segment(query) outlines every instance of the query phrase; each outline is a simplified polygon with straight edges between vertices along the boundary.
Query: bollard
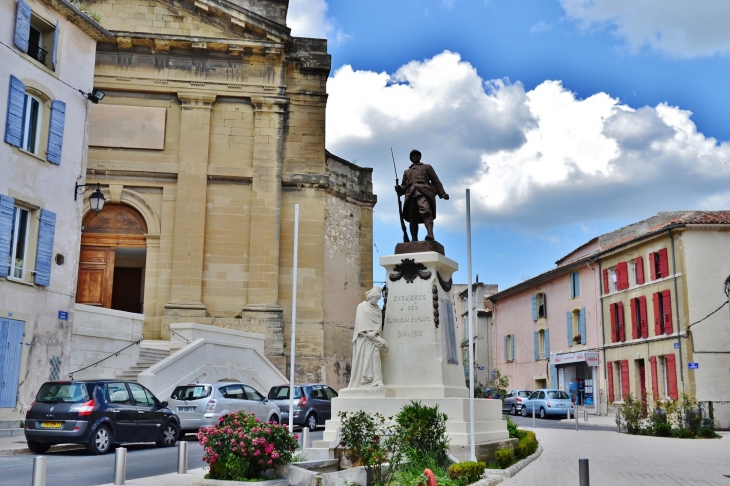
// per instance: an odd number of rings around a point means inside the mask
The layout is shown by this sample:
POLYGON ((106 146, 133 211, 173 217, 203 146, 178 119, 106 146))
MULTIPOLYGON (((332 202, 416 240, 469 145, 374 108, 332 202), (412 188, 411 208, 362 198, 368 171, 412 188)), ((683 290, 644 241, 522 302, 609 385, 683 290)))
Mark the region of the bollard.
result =
POLYGON ((588 419, 587 408, 584 407, 583 412, 584 410, 584 422, 588 423, 588 419))
POLYGON ((585 458, 581 458, 579 461, 579 486, 589 486, 589 460, 585 458))
POLYGON ((46 482, 46 457, 40 456, 36 456, 33 460, 32 486, 45 486, 46 482))
POLYGON ((301 450, 304 451, 309 448, 310 443, 309 439, 309 435, 310 431, 308 427, 304 426, 302 430, 302 445, 301 450))
POLYGON ((115 452, 114 475, 114 485, 125 485, 126 465, 126 457, 127 449, 122 447, 118 447, 115 452))
POLYGON ((535 422, 535 408, 533 403, 532 410, 532 425, 534 429, 536 425, 535 422))
POLYGON ((574 414, 575 422, 575 429, 577 432, 579 427, 578 420, 578 410, 576 405, 576 409, 574 414))
POLYGON ((567 420, 570 420, 571 419, 570 412, 570 408, 568 408, 567 411, 567 420))
POLYGON ((178 444, 177 467, 177 474, 187 474, 188 460, 188 443, 184 441, 179 441, 178 444))
POLYGON ((617 409, 616 412, 616 421, 618 429, 619 434, 621 430, 620 419, 620 409, 617 409))

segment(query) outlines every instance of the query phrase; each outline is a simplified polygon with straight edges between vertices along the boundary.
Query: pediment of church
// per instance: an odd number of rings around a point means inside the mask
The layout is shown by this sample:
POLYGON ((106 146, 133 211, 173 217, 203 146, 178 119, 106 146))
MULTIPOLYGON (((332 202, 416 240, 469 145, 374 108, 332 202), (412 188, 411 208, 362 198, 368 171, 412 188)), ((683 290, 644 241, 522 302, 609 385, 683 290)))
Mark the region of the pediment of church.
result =
POLYGON ((116 42, 122 47, 131 47, 135 45, 151 45, 158 49, 168 49, 174 47, 194 47, 210 48, 206 44, 218 46, 253 43, 276 44, 286 43, 291 40, 289 28, 276 20, 285 20, 287 2, 280 0, 232 0, 107 0, 87 2, 87 9, 101 14, 101 25, 117 36, 116 42), (260 14, 241 5, 256 6, 260 14))

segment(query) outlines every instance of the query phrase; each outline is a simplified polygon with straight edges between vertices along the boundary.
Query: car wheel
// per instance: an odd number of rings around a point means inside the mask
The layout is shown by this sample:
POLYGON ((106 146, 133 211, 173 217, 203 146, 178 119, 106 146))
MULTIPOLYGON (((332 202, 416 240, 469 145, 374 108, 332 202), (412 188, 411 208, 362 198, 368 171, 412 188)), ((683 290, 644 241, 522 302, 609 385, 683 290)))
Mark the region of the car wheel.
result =
POLYGON ((271 423, 278 424, 280 423, 279 418, 277 415, 273 415, 269 420, 271 423))
POLYGON ((527 411, 525 406, 523 406, 521 410, 521 413, 522 417, 527 417, 527 411))
POLYGON ((515 416, 518 414, 516 408, 516 406, 514 405, 512 405, 511 410, 511 414, 515 416))
POLYGON ((177 440, 179 441, 183 440, 187 433, 185 431, 181 430, 180 431, 178 434, 177 440))
POLYGON ((164 429, 162 439, 156 442, 157 446, 162 447, 171 447, 175 445, 178 439, 179 432, 175 424, 171 422, 169 422, 164 429))
POLYGON ((547 417, 547 415, 545 409, 542 407, 541 406, 540 413, 540 418, 542 419, 546 419, 547 417))
POLYGON ((37 454, 42 454, 48 451, 52 444, 47 443, 37 442, 38 441, 27 440, 27 444, 30 451, 37 454))
POLYGON ((111 433, 109 427, 106 425, 100 425, 92 434, 90 441, 86 444, 87 450, 93 454, 98 455, 106 454, 111 448, 111 433))
POLYGON ((308 427, 310 431, 315 431, 317 426, 317 418, 315 414, 310 414, 307 418, 306 422, 306 426, 308 427))

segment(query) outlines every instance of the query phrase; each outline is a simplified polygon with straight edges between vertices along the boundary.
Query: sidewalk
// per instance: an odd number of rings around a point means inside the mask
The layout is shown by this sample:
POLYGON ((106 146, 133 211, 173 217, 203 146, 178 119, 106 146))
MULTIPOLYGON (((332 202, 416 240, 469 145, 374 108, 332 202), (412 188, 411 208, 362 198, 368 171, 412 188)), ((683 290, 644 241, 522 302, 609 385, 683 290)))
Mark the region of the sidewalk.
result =
MULTIPOLYGON (((617 426, 614 415, 604 416, 588 415, 588 422, 584 422, 584 415, 580 411, 578 415, 579 429, 584 425, 598 426, 603 427, 607 427, 617 429, 617 426)), ((572 415, 569 422, 568 419, 564 419, 560 420, 561 423, 568 424, 575 424, 575 419, 572 415)))
MULTIPOLYGON (((182 475, 176 473, 129 480, 125 480, 125 485, 140 486, 194 486, 202 481, 207 471, 203 468, 188 470, 188 474, 182 475)), ((101 486, 113 486, 113 483, 109 483, 101 486)))
MULTIPOLYGON (((21 436, 6 437, 0 438, 0 456, 20 454, 30 454, 31 452, 28 448, 25 438, 22 434, 21 436)), ((72 444, 65 444, 51 447, 51 451, 69 450, 78 449, 83 449, 84 445, 72 444)))
MULTIPOLYGON (((538 486, 551 484, 560 485, 578 485, 578 458, 589 458, 590 482, 591 486, 614 485, 692 485, 696 484, 726 486, 730 485, 730 479, 724 475, 730 475, 730 433, 721 433, 723 439, 681 439, 635 436, 600 430, 581 430, 540 428, 535 431, 543 449, 541 456, 512 478, 506 479, 503 484, 538 486)), ((614 417, 602 417, 609 420, 614 417)))

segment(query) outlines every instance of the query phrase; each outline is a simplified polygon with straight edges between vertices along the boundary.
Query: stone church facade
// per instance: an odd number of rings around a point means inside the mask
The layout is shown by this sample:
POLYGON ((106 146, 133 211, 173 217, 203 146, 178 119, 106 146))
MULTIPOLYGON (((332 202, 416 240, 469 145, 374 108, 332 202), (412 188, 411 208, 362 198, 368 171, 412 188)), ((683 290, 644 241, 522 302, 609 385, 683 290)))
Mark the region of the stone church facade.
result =
POLYGON ((359 167, 325 151, 326 84, 331 64, 325 40, 292 37, 286 23, 288 0, 118 0, 87 2, 87 7, 102 14, 101 24, 116 36, 113 42, 98 43, 94 86, 107 95, 91 112, 87 183, 100 183, 108 204, 98 216, 86 210, 82 237, 77 302, 144 314, 145 339, 169 339, 171 322, 191 322, 265 334, 267 357, 283 371, 288 369, 292 291, 294 204, 300 205, 296 381, 325 381, 338 389, 348 385, 354 310, 372 284, 372 211, 377 198, 372 194, 371 169, 359 167))

